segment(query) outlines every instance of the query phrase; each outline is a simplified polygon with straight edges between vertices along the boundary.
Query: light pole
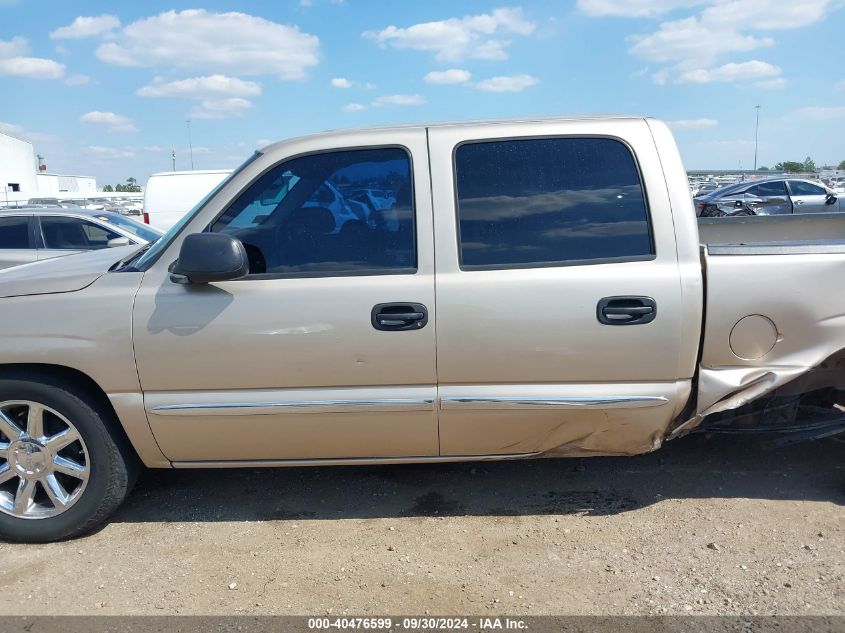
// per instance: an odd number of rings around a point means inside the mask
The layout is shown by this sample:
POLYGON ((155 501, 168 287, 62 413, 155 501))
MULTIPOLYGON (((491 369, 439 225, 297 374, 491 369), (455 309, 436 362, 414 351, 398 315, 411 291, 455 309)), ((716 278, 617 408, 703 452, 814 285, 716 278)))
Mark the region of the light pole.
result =
POLYGON ((190 156, 191 170, 194 170, 193 153, 192 149, 191 134, 191 126, 190 128, 191 120, 186 120, 190 156))
POLYGON ((171 156, 172 162, 172 171, 176 172, 176 159, 175 148, 172 148, 171 156))
POLYGON ((755 108, 756 112, 755 133, 755 140, 754 163, 754 170, 756 173, 757 167, 758 142, 759 117, 760 105, 756 105, 755 108))

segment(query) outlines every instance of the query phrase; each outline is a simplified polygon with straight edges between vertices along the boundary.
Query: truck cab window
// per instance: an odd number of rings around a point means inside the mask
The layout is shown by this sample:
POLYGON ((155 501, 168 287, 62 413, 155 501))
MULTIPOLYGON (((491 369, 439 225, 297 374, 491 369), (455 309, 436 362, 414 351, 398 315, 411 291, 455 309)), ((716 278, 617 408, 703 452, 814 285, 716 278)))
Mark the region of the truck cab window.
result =
POLYGON ((413 273, 416 268, 413 192, 410 157, 403 148, 380 148, 319 153, 304 156, 281 163, 255 181, 210 227, 210 231, 227 233, 244 243, 250 261, 250 275, 320 276, 413 273), (356 199, 358 190, 370 187, 390 188, 398 192, 394 201, 379 208, 356 199))
POLYGON ((455 162, 461 267, 466 270, 517 267, 536 267, 624 260, 651 259, 655 254, 647 209, 639 172, 630 148, 615 139, 570 137, 473 142, 459 146, 455 154, 455 162))

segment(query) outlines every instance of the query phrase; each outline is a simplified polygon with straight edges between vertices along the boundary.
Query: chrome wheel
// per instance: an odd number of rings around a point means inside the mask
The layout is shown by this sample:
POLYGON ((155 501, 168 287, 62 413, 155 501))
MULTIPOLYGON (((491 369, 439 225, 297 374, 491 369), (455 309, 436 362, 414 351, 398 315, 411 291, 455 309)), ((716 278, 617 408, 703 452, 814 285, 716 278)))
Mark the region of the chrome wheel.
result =
POLYGON ((0 512, 24 519, 40 519, 53 517, 69 509, 82 495, 90 476, 90 462, 87 449, 77 429, 65 416, 42 404, 29 400, 11 401, 0 402, 0 512))

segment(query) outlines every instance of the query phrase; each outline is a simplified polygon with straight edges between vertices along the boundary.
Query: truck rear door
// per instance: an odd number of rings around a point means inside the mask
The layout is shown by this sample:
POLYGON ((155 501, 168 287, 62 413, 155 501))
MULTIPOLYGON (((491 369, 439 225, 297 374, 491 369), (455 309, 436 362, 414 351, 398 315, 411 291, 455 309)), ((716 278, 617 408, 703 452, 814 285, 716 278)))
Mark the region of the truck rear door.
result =
POLYGON ((695 362, 682 340, 682 292, 669 194, 653 136, 645 120, 575 121, 432 127, 429 131, 436 251, 437 355, 441 455, 558 453, 562 454, 637 453, 657 446, 667 425, 686 401, 695 362))

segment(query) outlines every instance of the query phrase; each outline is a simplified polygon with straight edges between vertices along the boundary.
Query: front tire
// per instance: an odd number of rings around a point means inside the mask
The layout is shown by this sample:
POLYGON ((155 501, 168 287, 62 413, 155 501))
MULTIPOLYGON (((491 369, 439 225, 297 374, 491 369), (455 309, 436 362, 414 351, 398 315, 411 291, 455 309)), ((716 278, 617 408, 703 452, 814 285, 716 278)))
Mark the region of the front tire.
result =
POLYGON ((114 414, 83 390, 68 382, 31 376, 12 379, 0 379, 0 539, 22 542, 48 542, 80 536, 99 526, 116 510, 131 489, 138 469, 137 458, 121 437, 111 431, 114 414))

